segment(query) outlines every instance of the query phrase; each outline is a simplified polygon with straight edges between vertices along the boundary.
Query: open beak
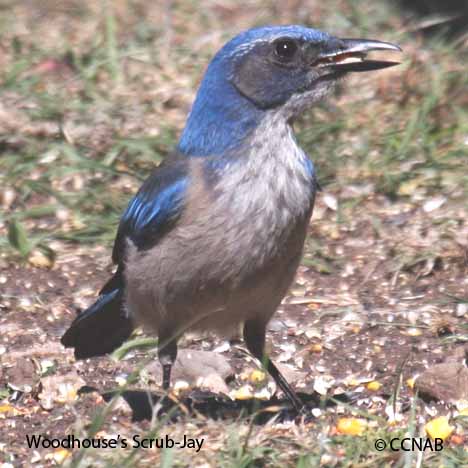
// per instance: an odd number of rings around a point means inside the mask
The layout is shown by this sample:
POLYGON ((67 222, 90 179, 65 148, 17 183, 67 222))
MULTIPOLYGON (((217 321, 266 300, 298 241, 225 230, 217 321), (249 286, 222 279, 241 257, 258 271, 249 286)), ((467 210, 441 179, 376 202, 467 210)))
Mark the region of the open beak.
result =
POLYGON ((359 39, 339 39, 335 42, 329 44, 331 45, 321 52, 314 64, 320 68, 325 67, 334 71, 355 72, 371 71, 398 65, 399 62, 383 60, 370 60, 366 58, 367 54, 372 51, 382 50, 395 51, 401 52, 403 50, 399 46, 389 43, 375 40, 359 39))

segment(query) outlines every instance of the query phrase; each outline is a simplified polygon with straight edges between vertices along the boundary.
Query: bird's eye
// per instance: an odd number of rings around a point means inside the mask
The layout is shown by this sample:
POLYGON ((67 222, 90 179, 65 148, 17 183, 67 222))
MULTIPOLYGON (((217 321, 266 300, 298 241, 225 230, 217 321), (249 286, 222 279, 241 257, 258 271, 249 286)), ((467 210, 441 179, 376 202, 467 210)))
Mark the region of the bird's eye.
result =
POLYGON ((298 49, 296 42, 290 39, 278 39, 275 43, 275 52, 278 57, 284 60, 291 60, 295 55, 298 49))

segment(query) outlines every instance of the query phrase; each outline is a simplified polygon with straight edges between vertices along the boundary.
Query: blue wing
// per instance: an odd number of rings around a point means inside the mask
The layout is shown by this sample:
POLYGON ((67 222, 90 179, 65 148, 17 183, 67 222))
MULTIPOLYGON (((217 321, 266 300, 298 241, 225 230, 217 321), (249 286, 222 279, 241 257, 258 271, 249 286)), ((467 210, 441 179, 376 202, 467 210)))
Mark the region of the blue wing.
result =
POLYGON ((121 219, 113 250, 112 258, 115 264, 121 264, 123 260, 126 246, 127 237, 140 249, 144 250, 152 247, 175 225, 184 207, 184 202, 188 184, 188 174, 187 163, 182 159, 175 159, 166 164, 159 166, 145 182, 129 204, 121 219))

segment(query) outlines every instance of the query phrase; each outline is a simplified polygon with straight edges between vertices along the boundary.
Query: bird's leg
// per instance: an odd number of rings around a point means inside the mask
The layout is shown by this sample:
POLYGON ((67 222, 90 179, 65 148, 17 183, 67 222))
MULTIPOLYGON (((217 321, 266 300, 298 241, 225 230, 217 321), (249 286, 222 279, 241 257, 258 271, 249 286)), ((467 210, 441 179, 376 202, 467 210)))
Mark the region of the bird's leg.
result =
POLYGON ((159 339, 158 351, 158 355, 159 361, 162 367, 163 373, 163 380, 162 385, 164 390, 168 390, 170 384, 170 380, 172 367, 176 359, 177 355, 177 340, 172 337, 168 339, 163 339, 164 334, 160 334, 159 339))
POLYGON ((260 360, 268 372, 291 402, 297 412, 300 412, 303 406, 302 402, 288 383, 284 377, 268 356, 264 355, 266 324, 260 321, 253 320, 245 321, 243 332, 244 340, 248 349, 256 358, 260 360))

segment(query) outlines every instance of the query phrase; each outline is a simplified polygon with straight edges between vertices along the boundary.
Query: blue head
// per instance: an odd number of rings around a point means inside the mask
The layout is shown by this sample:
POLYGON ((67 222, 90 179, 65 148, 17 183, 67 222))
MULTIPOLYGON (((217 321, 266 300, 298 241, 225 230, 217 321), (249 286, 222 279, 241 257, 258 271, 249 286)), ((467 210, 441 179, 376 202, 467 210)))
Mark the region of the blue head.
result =
POLYGON ((397 46, 383 42, 357 39, 339 39, 314 29, 294 25, 290 26, 264 27, 251 29, 240 34, 227 43, 215 56, 208 67, 189 116, 178 147, 182 153, 191 156, 204 156, 221 154, 240 145, 265 117, 274 113, 290 120, 329 92, 337 80, 349 71, 364 71, 381 68, 395 64, 391 62, 365 60, 365 53, 371 50, 382 49, 400 50, 397 46))

